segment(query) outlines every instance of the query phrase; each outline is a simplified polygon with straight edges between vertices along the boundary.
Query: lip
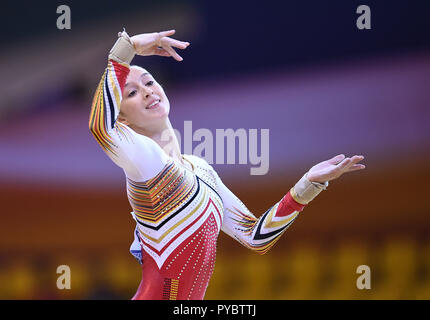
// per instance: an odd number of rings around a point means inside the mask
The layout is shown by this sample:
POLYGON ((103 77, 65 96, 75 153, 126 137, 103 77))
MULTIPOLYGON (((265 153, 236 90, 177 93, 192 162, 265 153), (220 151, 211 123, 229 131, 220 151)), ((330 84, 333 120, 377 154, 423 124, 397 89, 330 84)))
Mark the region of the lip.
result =
POLYGON ((155 99, 153 100, 147 105, 145 109, 153 109, 159 106, 160 102, 160 99, 155 99), (157 102, 157 103, 151 106, 151 104, 155 103, 153 102, 157 102), (149 107, 150 106, 152 107, 149 107))

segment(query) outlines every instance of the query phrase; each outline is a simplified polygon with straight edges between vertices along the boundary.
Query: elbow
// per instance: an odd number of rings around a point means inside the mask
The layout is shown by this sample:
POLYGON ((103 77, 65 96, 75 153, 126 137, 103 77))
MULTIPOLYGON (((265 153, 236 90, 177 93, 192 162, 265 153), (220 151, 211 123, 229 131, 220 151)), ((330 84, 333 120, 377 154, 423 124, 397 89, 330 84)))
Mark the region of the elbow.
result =
POLYGON ((95 122, 90 120, 88 126, 90 132, 95 136, 99 135, 100 131, 98 128, 98 126, 94 123, 95 122))
POLYGON ((248 247, 250 249, 254 252, 259 255, 263 255, 267 253, 272 247, 275 243, 277 241, 273 241, 265 245, 258 244, 252 243, 249 244, 248 247))
POLYGON ((242 245, 259 255, 263 255, 269 251, 276 241, 271 240, 273 241, 264 244, 258 243, 253 239, 251 238, 243 239, 245 238, 240 238, 236 236, 236 238, 242 245))
POLYGON ((93 136, 93 137, 97 139, 99 135, 99 132, 94 128, 90 127, 89 130, 93 136))
POLYGON ((247 247, 253 252, 259 255, 263 255, 267 253, 270 249, 272 245, 266 246, 260 246, 253 244, 248 244, 247 247))
POLYGON ((95 127, 90 125, 89 128, 89 130, 93 135, 97 133, 97 131, 95 127))
POLYGON ((262 255, 266 254, 269 250, 270 248, 266 249, 254 249, 253 251, 257 253, 258 255, 262 255))
POLYGON ((89 130, 94 138, 99 142, 103 139, 100 137, 102 137, 101 132, 96 126, 91 126, 90 124, 89 129, 89 130))

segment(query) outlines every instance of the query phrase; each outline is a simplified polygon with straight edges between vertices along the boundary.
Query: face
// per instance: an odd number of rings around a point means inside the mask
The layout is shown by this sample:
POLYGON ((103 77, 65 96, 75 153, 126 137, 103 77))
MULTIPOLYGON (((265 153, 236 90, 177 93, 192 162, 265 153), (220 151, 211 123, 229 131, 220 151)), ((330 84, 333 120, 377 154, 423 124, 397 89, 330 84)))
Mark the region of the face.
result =
POLYGON ((120 111, 118 120, 127 125, 133 128, 144 129, 148 129, 152 130, 157 127, 157 123, 159 123, 167 117, 170 109, 170 105, 167 97, 164 92, 163 88, 158 84, 149 72, 142 68, 137 66, 131 66, 130 71, 123 92, 123 98, 121 102, 120 111))

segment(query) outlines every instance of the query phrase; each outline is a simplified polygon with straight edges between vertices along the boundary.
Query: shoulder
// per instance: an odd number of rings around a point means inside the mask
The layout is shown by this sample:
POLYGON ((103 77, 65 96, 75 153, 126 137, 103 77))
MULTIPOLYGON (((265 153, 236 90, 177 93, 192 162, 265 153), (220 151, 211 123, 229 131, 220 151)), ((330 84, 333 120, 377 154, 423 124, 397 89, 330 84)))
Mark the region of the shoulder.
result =
POLYGON ((130 143, 128 144, 138 145, 140 151, 146 151, 151 150, 151 152, 156 153, 161 155, 165 154, 160 146, 152 139, 144 135, 137 132, 128 126, 116 120, 115 122, 114 131, 116 134, 116 138, 120 141, 130 143), (140 148, 144 145, 144 149, 140 148))
POLYGON ((219 177, 213 166, 208 163, 205 159, 191 154, 184 154, 183 156, 194 165, 195 173, 201 173, 201 174, 209 176, 213 179, 219 178, 219 177))
POLYGON ((192 163, 195 167, 199 167, 203 169, 211 169, 213 170, 212 166, 203 158, 196 156, 192 154, 183 154, 184 157, 192 163))

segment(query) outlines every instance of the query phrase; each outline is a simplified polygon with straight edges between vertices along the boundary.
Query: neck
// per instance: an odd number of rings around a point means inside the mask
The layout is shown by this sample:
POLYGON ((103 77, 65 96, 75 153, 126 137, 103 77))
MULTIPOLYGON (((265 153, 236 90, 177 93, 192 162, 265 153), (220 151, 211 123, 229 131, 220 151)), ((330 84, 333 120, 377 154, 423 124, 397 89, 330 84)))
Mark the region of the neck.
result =
POLYGON ((168 117, 166 117, 163 121, 158 124, 157 127, 150 129, 145 128, 145 129, 138 128, 135 131, 148 137, 154 140, 163 150, 167 155, 171 157, 176 159, 182 163, 182 156, 178 140, 175 134, 174 130, 168 117))

